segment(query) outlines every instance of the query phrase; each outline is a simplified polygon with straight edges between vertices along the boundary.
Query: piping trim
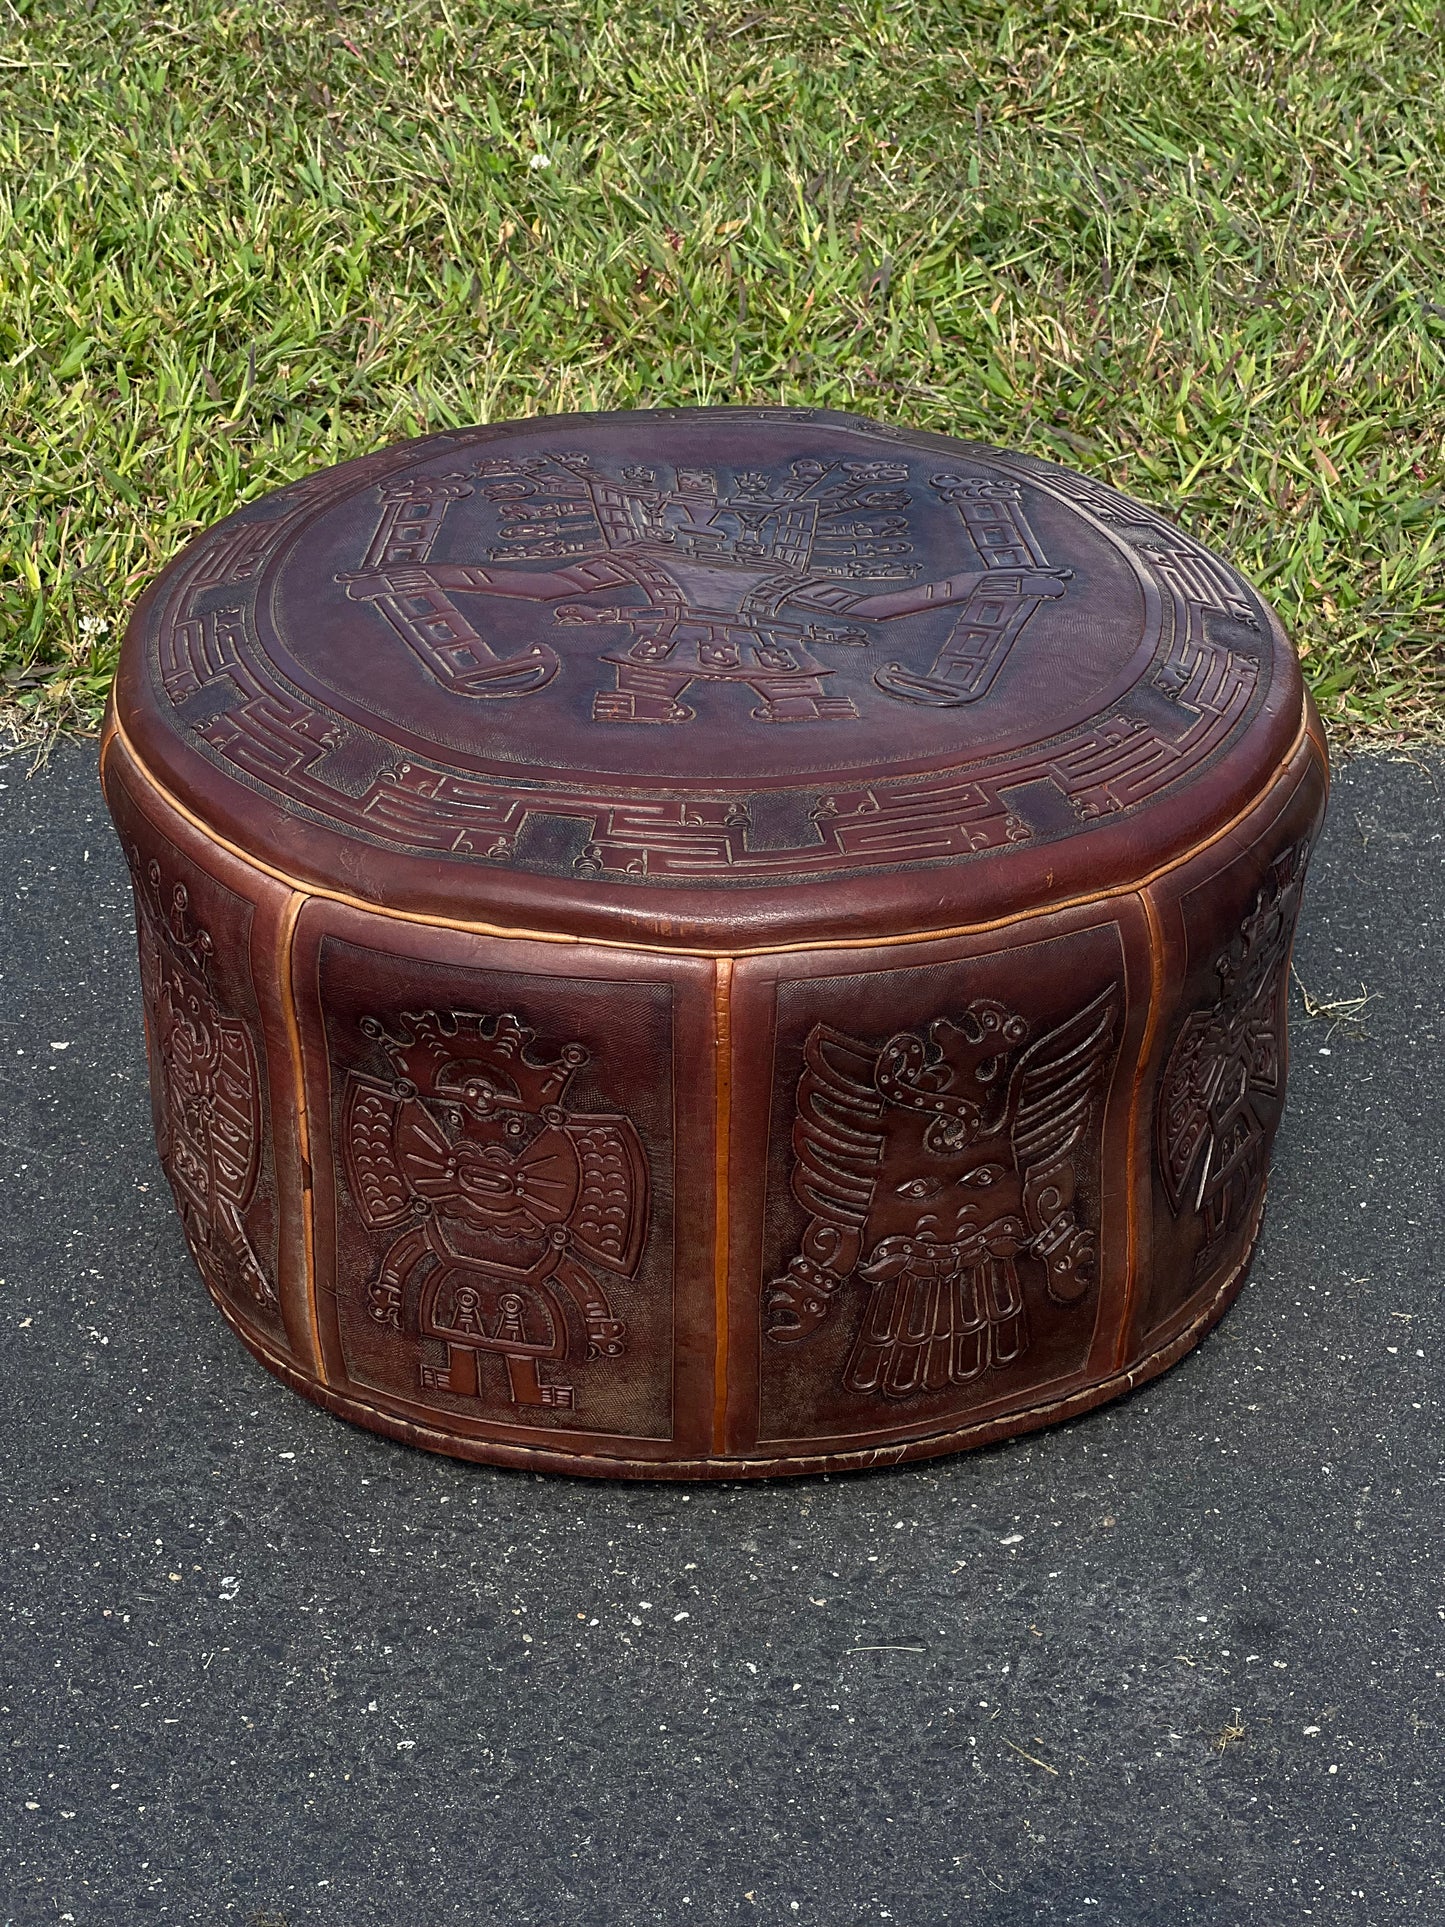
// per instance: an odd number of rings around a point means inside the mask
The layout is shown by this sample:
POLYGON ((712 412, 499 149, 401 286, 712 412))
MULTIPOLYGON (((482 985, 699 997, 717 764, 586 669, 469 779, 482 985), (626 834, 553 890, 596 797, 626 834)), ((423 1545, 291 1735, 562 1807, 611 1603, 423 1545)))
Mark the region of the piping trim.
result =
POLYGON ((792 944, 763 944, 724 951, 701 945, 671 945, 640 940, 540 931, 397 909, 292 875, 228 840, 197 815, 153 775, 141 759, 118 717, 114 726, 139 777, 173 810, 208 840, 229 853, 241 863, 311 897, 331 901, 368 914, 413 924, 514 940, 615 949, 626 952, 709 958, 789 955, 817 951, 872 950, 986 933, 1064 910, 1134 895, 1225 839, 1258 806, 1280 774, 1293 761, 1308 733, 1308 713, 1302 704, 1299 726, 1290 746, 1264 784, 1216 831, 1141 878, 977 922, 939 929, 887 935, 809 939, 792 944))
POLYGON ((293 975, 296 924, 308 898, 303 891, 295 891, 284 909, 277 945, 278 978, 292 1065, 299 1153, 301 1162, 301 1204, 308 1332, 314 1356, 314 1369, 320 1384, 328 1384, 320 1331, 314 1241, 314 1197, 308 1108, 306 1098, 303 1052, 296 1009, 293 975))
POLYGON ((714 989, 714 1049, 715 1117, 714 1177, 715 1193, 714 1264, 715 1336, 713 1452, 720 1455, 726 1448, 728 1397, 730 1235, 730 1196, 729 1189, 731 1089, 731 986, 733 963, 730 957, 719 957, 716 962, 714 989))
POLYGON ((874 1469, 987 1444, 1077 1416, 1132 1391, 1162 1373, 1194 1347, 1238 1295, 1253 1260, 1263 1205, 1251 1225, 1250 1241, 1240 1259, 1203 1304, 1167 1342, 1141 1355, 1132 1365, 1050 1401, 943 1431, 877 1446, 829 1448, 783 1456, 715 1456, 680 1460, 615 1457, 603 1452, 579 1452, 455 1435, 397 1414, 348 1388, 321 1385, 241 1320, 229 1304, 213 1291, 210 1296, 225 1320, 258 1362, 290 1387, 339 1416, 414 1446, 471 1461, 574 1476, 627 1477, 656 1480, 802 1475, 874 1469))
POLYGON ((1141 1239, 1140 1219, 1143 1208, 1139 1195, 1139 1171, 1140 1151, 1139 1126, 1145 1081, 1151 1066, 1151 1058, 1160 1023, 1164 988, 1164 936, 1158 910, 1148 889, 1140 889, 1139 898, 1148 927, 1150 955, 1150 993, 1145 1029, 1139 1050, 1130 1105, 1126 1174, 1128 1210, 1127 1267, 1124 1303, 1121 1308, 1115 1356, 1115 1369, 1122 1369, 1129 1350, 1141 1281, 1139 1250, 1141 1239))

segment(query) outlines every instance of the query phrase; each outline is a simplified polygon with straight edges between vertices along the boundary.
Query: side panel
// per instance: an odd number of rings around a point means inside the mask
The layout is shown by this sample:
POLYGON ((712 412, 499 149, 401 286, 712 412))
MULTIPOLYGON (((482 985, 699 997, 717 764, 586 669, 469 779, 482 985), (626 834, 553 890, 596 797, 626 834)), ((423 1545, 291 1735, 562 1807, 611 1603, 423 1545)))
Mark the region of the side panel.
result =
POLYGON ((103 770, 105 791, 134 885, 152 1099, 158 1148, 193 1256, 210 1291, 235 1321, 269 1347, 308 1367, 313 1357, 302 1242, 298 1233, 301 1174, 286 1023, 276 984, 291 892, 219 849, 162 801, 113 740, 107 746, 103 770))
POLYGON ((733 1396, 730 1449, 813 1453, 919 1437, 1057 1398, 1110 1369, 1129 1279, 1130 1106, 1152 979, 1147 929, 1140 902, 1131 897, 974 936, 858 952, 803 953, 739 963, 735 974, 733 1147, 738 1183, 733 1202, 733 1396))
POLYGON ((638 1459, 710 1450, 713 1363, 711 962, 465 935, 313 900, 298 923, 292 973, 304 1052, 315 1203, 313 1234, 327 1383, 384 1411, 466 1441, 490 1440, 638 1459))
POLYGON ((1150 1136, 1148 1211, 1151 1253, 1147 1291, 1141 1295, 1133 1349, 1158 1347, 1241 1267, 1252 1245, 1263 1205, 1271 1148, 1284 1107, 1287 1060, 1286 1020, 1291 950, 1310 855, 1324 810, 1325 776, 1318 750, 1308 740, 1267 798, 1231 834, 1151 888, 1150 898, 1159 934, 1168 991, 1149 1070, 1144 1118, 1150 1136))

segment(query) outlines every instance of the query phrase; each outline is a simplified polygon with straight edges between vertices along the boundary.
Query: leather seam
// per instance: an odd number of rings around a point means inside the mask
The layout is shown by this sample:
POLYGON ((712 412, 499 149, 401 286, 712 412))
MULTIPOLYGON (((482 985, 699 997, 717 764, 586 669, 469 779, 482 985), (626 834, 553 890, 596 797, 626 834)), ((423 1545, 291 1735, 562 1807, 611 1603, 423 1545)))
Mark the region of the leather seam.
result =
POLYGON ((1138 895, 1148 931, 1150 958, 1150 991, 1144 1034, 1141 1040, 1130 1102, 1126 1171, 1128 1217, 1127 1269, 1124 1301, 1121 1307, 1114 1361, 1115 1369, 1121 1369, 1131 1338, 1142 1281, 1140 1258, 1143 1206, 1139 1194, 1140 1165, 1150 1164, 1150 1152, 1141 1144, 1140 1135, 1144 1091, 1161 1022, 1165 985, 1164 931, 1150 888, 1141 888, 1138 895))
POLYGON ((113 726, 135 771, 165 804, 205 838, 249 868, 305 895, 390 920, 501 939, 705 959, 771 957, 820 952, 884 949, 982 934, 1028 922, 1034 918, 1132 896, 1176 871, 1224 840, 1258 807, 1310 737, 1307 697, 1290 748, 1244 805, 1212 833, 1144 876, 1053 902, 1027 906, 978 923, 866 937, 817 938, 788 943, 721 949, 712 945, 665 945, 634 939, 540 931, 395 909, 292 875, 232 842, 182 802, 144 763, 117 715, 113 726))
POLYGON ((292 894, 283 912, 277 945, 279 990, 286 1026, 294 1090, 298 1151, 301 1165, 301 1198, 302 1240, 309 1338, 313 1349, 317 1379, 322 1385, 329 1386, 321 1337, 314 1231, 314 1176, 311 1156, 310 1121, 305 1084, 304 1056, 296 1006, 294 976, 296 926, 309 898, 299 889, 292 894))
POLYGON ((1054 1400, 981 1419, 946 1432, 924 1434, 880 1446, 827 1448, 787 1455, 689 1458, 684 1460, 626 1458, 572 1445, 540 1446, 501 1439, 473 1439, 420 1424, 335 1385, 313 1379, 244 1324, 227 1303, 208 1284, 206 1288, 223 1317, 261 1364, 302 1394, 322 1394, 320 1401, 338 1415, 366 1425, 375 1418, 394 1435, 455 1457, 579 1475, 633 1473, 658 1479, 776 1472, 806 1475, 814 1471, 864 1470, 961 1449, 1078 1416, 1134 1390, 1182 1358, 1230 1306, 1253 1259, 1263 1216, 1262 1199, 1248 1247, 1197 1314, 1168 1341, 1124 1368, 1054 1400))
POLYGON ((728 1416, 729 1298, 731 1248, 730 1231, 730 1150, 732 1059, 731 1007, 733 962, 729 956, 715 959, 714 994, 714 1079, 715 1111, 714 1182, 715 1186, 714 1261, 715 1352, 714 1371, 713 1452, 720 1455, 725 1449, 728 1416))

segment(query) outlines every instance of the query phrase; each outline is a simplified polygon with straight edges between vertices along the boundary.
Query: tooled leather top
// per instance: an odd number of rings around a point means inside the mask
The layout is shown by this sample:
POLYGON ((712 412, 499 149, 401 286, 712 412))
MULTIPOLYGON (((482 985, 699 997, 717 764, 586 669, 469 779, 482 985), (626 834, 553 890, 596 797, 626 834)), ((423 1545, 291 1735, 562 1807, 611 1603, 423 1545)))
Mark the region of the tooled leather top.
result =
POLYGON ((751 947, 951 928, 1130 883, 1211 832, 1265 787, 1298 736, 1304 699, 1297 663, 1269 609, 1235 571, 1153 510, 1047 462, 828 411, 732 408, 546 418, 439 434, 316 474, 237 513, 185 549, 141 600, 124 645, 114 714, 154 780, 213 831, 299 882, 459 922, 654 943, 751 947))

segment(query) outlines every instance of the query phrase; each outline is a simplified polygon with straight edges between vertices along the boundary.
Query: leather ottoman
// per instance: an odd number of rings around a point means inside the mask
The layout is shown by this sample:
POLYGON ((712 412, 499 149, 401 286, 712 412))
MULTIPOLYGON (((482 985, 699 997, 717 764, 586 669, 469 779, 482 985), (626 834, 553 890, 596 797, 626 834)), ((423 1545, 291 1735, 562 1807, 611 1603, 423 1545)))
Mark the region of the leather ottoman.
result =
POLYGON ((951 1451, 1076 1414, 1157 1374, 1195 1343, 1240 1288, 1257 1234, 1284 1083, 1290 940, 1326 787, 1325 747, 1294 658, 1270 610, 1231 568, 1152 510, 1046 462, 822 410, 718 409, 532 420, 438 435, 312 476, 243 510, 191 545, 150 588, 131 622, 102 750, 105 791, 134 874, 156 1133, 192 1254, 220 1311, 263 1365, 334 1412, 402 1440, 474 1459, 603 1475, 733 1477, 860 1467, 951 1451))

